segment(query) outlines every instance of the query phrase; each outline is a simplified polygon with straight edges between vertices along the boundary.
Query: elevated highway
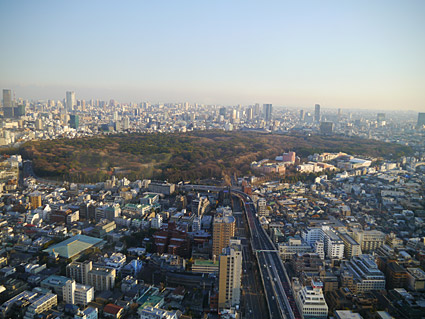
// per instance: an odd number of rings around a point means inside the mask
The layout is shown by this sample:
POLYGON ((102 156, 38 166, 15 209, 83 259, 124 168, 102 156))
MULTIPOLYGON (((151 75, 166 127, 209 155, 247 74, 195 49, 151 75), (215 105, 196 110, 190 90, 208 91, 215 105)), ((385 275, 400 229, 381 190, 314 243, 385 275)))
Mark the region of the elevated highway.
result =
POLYGON ((275 246, 261 225, 256 215, 256 209, 250 197, 244 193, 233 189, 231 193, 238 197, 244 202, 246 215, 251 236, 251 244, 252 248, 255 253, 259 266, 269 311, 270 318, 298 319, 302 318, 295 301, 295 297, 292 291, 289 278, 277 251, 275 246))

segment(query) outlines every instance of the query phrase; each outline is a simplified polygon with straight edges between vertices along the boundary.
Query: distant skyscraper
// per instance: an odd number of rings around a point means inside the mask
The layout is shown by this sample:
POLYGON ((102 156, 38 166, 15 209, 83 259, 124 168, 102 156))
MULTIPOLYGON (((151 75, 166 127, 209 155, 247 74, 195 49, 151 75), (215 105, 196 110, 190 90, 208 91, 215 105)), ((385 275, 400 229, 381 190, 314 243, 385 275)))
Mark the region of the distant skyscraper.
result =
POLYGON ((228 308, 237 306, 240 302, 241 281, 242 267, 242 248, 240 244, 240 240, 231 240, 229 247, 224 248, 221 255, 219 257, 219 297, 218 304, 219 308, 228 308))
POLYGON ((75 92, 73 91, 67 91, 66 94, 66 107, 67 111, 71 111, 74 110, 76 105, 77 105, 76 101, 75 92))
POLYGON ((418 117, 417 126, 419 128, 425 125, 425 113, 418 113, 418 117))
POLYGON ((4 118, 12 118, 15 116, 14 112, 14 108, 12 96, 12 90, 8 89, 3 89, 3 110, 4 118))
POLYGON ((70 114, 70 124, 71 128, 78 129, 79 127, 79 116, 77 115, 72 114, 71 116, 70 114))
POLYGON ((18 106, 14 108, 14 116, 16 117, 25 116, 26 112, 26 106, 23 104, 22 104, 18 105, 18 106))
POLYGON ((263 114, 264 118, 266 121, 270 121, 272 118, 272 104, 263 104, 263 114))
POLYGON ((380 122, 378 123, 385 121, 385 117, 386 117, 385 113, 377 113, 377 122, 380 122))
POLYGON ((221 107, 219 110, 219 115, 222 115, 224 118, 226 115, 226 108, 225 107, 221 107))
POLYGON ((300 110, 300 115, 299 119, 300 121, 304 121, 304 110, 300 110))
POLYGON ((12 98, 12 91, 9 89, 3 89, 3 107, 13 107, 12 98))
POLYGON ((320 106, 319 104, 315 104, 315 111, 314 118, 315 122, 320 122, 321 118, 320 110, 320 106))
POLYGON ((252 120, 253 118, 253 108, 251 107, 250 106, 247 110, 247 118, 248 120, 252 120))
POLYGON ((260 106, 257 102, 254 106, 254 116, 258 116, 260 113, 260 106))
POLYGON ((332 134, 333 130, 333 122, 321 122, 320 125, 320 132, 323 134, 328 135, 332 134))
POLYGON ((340 121, 342 117, 342 112, 341 108, 338 108, 338 113, 337 117, 338 121, 340 121))

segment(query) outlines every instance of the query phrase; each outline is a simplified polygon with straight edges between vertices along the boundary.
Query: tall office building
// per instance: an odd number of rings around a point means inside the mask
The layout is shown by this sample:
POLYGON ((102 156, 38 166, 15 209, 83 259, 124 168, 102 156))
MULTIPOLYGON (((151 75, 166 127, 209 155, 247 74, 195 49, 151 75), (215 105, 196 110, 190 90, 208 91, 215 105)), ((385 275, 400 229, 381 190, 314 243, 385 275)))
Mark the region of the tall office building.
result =
POLYGON ((213 243, 212 254, 216 256, 220 255, 223 249, 228 246, 230 242, 230 238, 232 238, 235 234, 235 218, 232 216, 215 216, 213 224, 213 243))
POLYGON ((14 108, 12 96, 12 90, 8 89, 3 89, 3 108, 4 118, 13 118, 14 116, 14 108))
POLYGON ((76 101, 75 92, 73 91, 67 91, 66 94, 66 109, 67 111, 71 111, 74 110, 77 104, 76 101))
POLYGON ((250 106, 247 110, 246 117, 247 115, 247 120, 252 120, 253 118, 253 108, 251 107, 250 106))
POLYGON ((3 107, 13 107, 12 100, 12 91, 9 89, 3 89, 3 107))
POLYGON ((420 113, 422 112, 418 113, 418 116, 417 127, 420 128, 425 125, 425 113, 420 113))
POLYGON ((304 112, 304 110, 300 110, 300 114, 299 119, 300 121, 304 121, 304 115, 305 117, 304 112))
POLYGON ((259 116, 260 112, 260 106, 257 102, 254 106, 254 116, 259 116))
POLYGON ((327 135, 331 135, 333 132, 333 122, 321 122, 320 125, 320 130, 321 134, 327 135))
POLYGON ((377 122, 380 123, 384 121, 385 121, 386 115, 385 113, 377 113, 377 122))
POLYGON ((315 104, 315 109, 314 118, 315 122, 320 122, 321 118, 320 110, 320 106, 319 104, 315 104))
POLYGON ((70 126, 71 128, 78 129, 79 127, 79 116, 77 115, 72 114, 71 116, 70 114, 70 122, 69 120, 70 126))
POLYGON ((263 114, 264 118, 266 121, 270 121, 272 118, 272 104, 263 104, 263 114))
POLYGON ((221 116, 226 117, 226 108, 225 107, 221 107, 219 110, 219 115, 223 115, 221 116))
POLYGON ((18 105, 18 106, 14 108, 14 116, 16 117, 25 116, 26 114, 26 106, 23 104, 22 104, 18 105))
POLYGON ((234 307, 240 303, 241 280, 242 268, 242 248, 239 240, 232 240, 229 246, 223 249, 219 259, 219 291, 218 304, 219 308, 227 308, 234 307))

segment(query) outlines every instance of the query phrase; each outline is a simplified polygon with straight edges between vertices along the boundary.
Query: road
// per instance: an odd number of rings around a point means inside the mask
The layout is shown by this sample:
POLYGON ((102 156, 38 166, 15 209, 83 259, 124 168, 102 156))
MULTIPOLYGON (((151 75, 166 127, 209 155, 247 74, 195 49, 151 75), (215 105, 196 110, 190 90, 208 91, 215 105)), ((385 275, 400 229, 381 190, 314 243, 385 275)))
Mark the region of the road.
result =
POLYGON ((243 200, 245 207, 245 211, 251 236, 251 247, 257 258, 268 306, 270 318, 281 318, 300 319, 302 318, 295 302, 295 299, 291 287, 289 278, 277 251, 275 246, 262 227, 256 214, 256 209, 249 196, 239 191, 232 190, 233 194, 237 196, 243 200))
POLYGON ((241 239, 243 258, 242 266, 243 270, 242 277, 242 284, 241 307, 244 314, 244 318, 252 319, 263 318, 268 312, 267 304, 265 298, 264 292, 255 257, 252 251, 250 241, 246 236, 249 235, 249 231, 243 209, 239 198, 232 197, 234 216, 236 220, 236 224, 235 235, 241 239))

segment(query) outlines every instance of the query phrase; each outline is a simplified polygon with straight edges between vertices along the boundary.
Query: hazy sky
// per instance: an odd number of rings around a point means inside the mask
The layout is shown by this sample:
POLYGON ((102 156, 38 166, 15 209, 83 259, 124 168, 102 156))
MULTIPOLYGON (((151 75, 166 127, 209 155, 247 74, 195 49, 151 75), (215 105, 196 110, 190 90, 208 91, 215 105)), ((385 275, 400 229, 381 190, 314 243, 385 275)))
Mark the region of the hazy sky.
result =
POLYGON ((425 110, 425 1, 378 0, 332 1, 246 1, 219 0, 209 1, 92 1, 0 1, 0 88, 13 88, 17 97, 40 99, 63 99, 67 90, 76 90, 77 99, 101 98, 106 100, 112 98, 125 102, 155 101, 170 102, 186 101, 204 103, 243 104, 271 102, 276 105, 309 106, 319 103, 324 107, 396 109, 425 110))

